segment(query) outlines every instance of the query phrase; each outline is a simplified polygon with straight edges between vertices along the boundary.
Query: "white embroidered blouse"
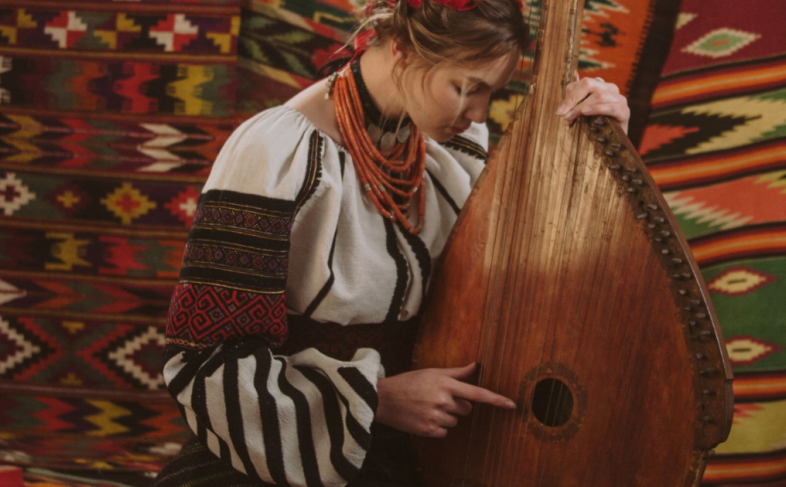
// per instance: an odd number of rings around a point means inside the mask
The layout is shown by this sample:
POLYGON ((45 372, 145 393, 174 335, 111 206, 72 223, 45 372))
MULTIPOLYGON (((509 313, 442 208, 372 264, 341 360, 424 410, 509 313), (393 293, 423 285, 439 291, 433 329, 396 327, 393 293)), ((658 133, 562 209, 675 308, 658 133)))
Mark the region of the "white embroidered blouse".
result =
POLYGON ((252 478, 274 484, 343 486, 359 471, 370 443, 370 428, 376 408, 376 382, 385 374, 376 350, 360 348, 351 361, 339 361, 311 348, 287 357, 274 354, 275 346, 286 340, 288 315, 302 315, 317 321, 351 325, 409 320, 418 313, 433 265, 443 249, 460 210, 485 164, 488 134, 485 125, 478 124, 443 145, 427 138, 426 169, 422 191, 427 192, 423 230, 415 237, 382 216, 363 193, 350 154, 298 112, 283 106, 261 112, 241 124, 223 146, 203 189, 185 251, 180 281, 171 300, 164 375, 169 390, 179 403, 189 425, 212 452, 252 478))

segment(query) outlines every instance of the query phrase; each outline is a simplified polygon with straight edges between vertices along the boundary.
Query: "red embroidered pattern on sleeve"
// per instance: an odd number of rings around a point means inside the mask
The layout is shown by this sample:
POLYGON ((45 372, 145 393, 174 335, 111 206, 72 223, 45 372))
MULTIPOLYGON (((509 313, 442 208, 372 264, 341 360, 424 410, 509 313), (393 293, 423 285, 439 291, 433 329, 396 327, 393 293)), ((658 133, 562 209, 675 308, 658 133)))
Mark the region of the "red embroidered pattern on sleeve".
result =
POLYGON ((261 337, 269 341, 272 346, 277 346, 285 341, 287 333, 286 310, 286 302, 283 294, 266 294, 237 290, 209 285, 182 283, 176 287, 171 300, 169 316, 166 326, 166 339, 169 344, 195 349, 206 348, 230 339, 249 337, 261 337))

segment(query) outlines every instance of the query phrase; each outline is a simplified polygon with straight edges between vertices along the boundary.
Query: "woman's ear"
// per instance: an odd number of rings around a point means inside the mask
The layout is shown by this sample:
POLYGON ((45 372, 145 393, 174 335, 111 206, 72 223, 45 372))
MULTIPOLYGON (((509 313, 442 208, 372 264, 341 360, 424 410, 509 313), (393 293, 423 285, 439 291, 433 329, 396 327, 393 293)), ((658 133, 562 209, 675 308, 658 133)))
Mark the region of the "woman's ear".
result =
POLYGON ((399 64, 404 67, 408 61, 410 56, 410 52, 403 43, 401 43, 398 39, 394 38, 390 41, 390 52, 391 58, 395 64, 399 64))

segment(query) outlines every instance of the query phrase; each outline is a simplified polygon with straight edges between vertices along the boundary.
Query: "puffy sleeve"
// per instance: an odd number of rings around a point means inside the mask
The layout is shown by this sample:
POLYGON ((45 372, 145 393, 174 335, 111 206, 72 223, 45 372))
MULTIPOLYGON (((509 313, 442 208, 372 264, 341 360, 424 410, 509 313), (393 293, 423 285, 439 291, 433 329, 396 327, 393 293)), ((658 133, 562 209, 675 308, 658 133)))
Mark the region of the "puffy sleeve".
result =
POLYGON ((377 405, 376 384, 383 371, 377 351, 362 349, 349 361, 335 361, 312 348, 288 357, 274 355, 274 351, 287 338, 287 308, 285 296, 291 229, 297 210, 313 195, 318 187, 323 136, 299 116, 281 109, 262 112, 238 127, 221 150, 201 195, 186 245, 180 278, 171 300, 166 330, 164 379, 189 426, 212 452, 255 480, 279 485, 302 486, 343 486, 358 472, 370 445, 370 427, 377 405))

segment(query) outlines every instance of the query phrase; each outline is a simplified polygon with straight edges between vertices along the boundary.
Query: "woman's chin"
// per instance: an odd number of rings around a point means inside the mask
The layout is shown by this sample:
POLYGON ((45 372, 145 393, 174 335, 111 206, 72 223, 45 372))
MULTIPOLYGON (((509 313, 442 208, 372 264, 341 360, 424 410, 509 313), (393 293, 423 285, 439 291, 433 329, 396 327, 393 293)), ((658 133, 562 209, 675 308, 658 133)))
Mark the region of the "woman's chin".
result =
POLYGON ((457 134, 449 128, 442 128, 435 130, 425 130, 421 129, 422 133, 438 143, 443 143, 448 141, 452 139, 457 134))

